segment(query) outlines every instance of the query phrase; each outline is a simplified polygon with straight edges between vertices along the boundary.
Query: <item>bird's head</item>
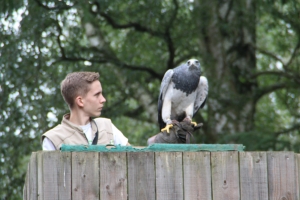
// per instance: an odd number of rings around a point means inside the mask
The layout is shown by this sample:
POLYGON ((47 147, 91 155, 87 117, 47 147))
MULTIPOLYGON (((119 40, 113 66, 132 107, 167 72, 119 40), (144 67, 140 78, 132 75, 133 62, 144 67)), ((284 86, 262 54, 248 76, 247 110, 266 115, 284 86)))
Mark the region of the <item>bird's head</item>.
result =
POLYGON ((190 70, 196 70, 194 69, 198 70, 202 70, 200 68, 200 62, 198 60, 194 59, 191 59, 187 61, 187 64, 190 70))

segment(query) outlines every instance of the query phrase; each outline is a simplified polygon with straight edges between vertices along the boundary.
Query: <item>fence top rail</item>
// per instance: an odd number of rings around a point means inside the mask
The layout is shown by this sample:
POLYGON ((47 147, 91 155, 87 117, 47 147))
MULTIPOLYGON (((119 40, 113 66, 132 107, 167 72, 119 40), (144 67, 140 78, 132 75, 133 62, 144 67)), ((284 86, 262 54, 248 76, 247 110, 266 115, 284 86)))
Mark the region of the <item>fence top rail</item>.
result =
POLYGON ((119 145, 114 146, 110 145, 62 145, 61 150, 63 152, 188 152, 209 151, 213 152, 220 151, 244 151, 245 146, 244 146, 240 144, 153 144, 146 147, 121 146, 119 145))

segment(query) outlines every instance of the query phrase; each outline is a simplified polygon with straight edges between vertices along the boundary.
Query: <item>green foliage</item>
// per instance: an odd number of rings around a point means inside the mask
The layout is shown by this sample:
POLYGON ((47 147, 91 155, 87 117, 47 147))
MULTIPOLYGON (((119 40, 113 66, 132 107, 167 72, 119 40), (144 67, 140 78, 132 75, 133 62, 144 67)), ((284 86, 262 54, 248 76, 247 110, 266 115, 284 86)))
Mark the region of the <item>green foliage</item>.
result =
MULTIPOLYGON (((247 23, 253 14, 245 8, 245 1, 232 5, 241 20, 230 24, 231 12, 225 21, 220 14, 226 2, 192 1, 120 1, 108 0, 78 1, 30 0, 26 1, 2 0, 0 10, 0 176, 0 199, 21 199, 26 169, 31 152, 41 150, 40 137, 44 132, 59 123, 64 113, 69 111, 61 96, 59 85, 66 74, 75 71, 98 71, 107 101, 103 111, 103 117, 111 118, 114 124, 120 129, 133 145, 144 146, 149 137, 159 132, 156 120, 156 106, 160 83, 165 71, 191 58, 197 58, 202 62, 204 75, 208 77, 210 88, 216 92, 208 94, 211 102, 195 118, 197 122, 204 122, 204 126, 195 137, 197 143, 240 143, 246 146, 246 150, 288 150, 300 152, 300 98, 299 84, 300 80, 300 38, 299 1, 274 1, 266 0, 256 3, 256 23, 247 23), (246 73, 229 65, 224 72, 224 86, 231 85, 231 88, 215 87, 221 83, 215 74, 220 72, 219 66, 210 55, 234 41, 226 40, 227 36, 237 33, 244 25, 255 31, 256 45, 239 50, 233 57, 241 56, 247 51, 256 50, 256 65, 254 72, 246 73), (219 113, 214 113, 214 103, 218 96, 225 95, 228 99, 221 104, 222 113, 231 118, 243 116, 243 110, 239 107, 245 102, 236 100, 229 94, 224 94, 225 88, 235 93, 239 86, 246 86, 250 83, 258 85, 246 94, 255 109, 246 118, 253 120, 242 123, 254 124, 249 131, 223 131, 220 135, 207 133, 207 128, 214 129, 225 121, 221 119, 215 124, 209 124, 210 120, 217 118, 219 113), (221 39, 208 30, 215 25, 220 31, 221 39), (235 74, 236 80, 232 80, 228 74, 235 74), (235 111, 229 110, 229 104, 235 106, 235 111), (207 12, 210 8, 214 8, 214 12, 207 12), (208 36, 214 40, 209 41, 208 36)), ((231 54, 231 50, 222 54, 231 54)))
POLYGON ((147 146, 147 141, 149 137, 158 133, 159 131, 156 125, 152 123, 147 122, 143 122, 143 121, 125 117, 117 117, 116 119, 112 119, 114 124, 117 124, 119 130, 121 130, 126 136, 129 140, 130 144, 134 146, 147 146))

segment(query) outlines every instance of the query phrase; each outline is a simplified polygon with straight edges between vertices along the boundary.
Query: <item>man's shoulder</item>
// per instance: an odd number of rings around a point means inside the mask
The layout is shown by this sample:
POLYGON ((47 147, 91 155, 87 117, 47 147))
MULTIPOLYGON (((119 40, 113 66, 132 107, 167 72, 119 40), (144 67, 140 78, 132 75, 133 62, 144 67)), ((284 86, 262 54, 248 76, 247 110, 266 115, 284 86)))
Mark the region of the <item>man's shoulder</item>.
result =
POLYGON ((112 120, 108 118, 98 117, 99 118, 94 118, 93 120, 98 123, 102 123, 100 122, 105 123, 113 123, 110 121, 112 120))
POLYGON ((56 126, 45 132, 43 135, 46 136, 54 135, 59 134, 61 135, 61 133, 65 133, 67 128, 64 126, 60 124, 56 126))
POLYGON ((94 119, 95 123, 97 126, 99 132, 105 131, 108 132, 112 133, 113 125, 111 119, 107 118, 99 117, 94 119))

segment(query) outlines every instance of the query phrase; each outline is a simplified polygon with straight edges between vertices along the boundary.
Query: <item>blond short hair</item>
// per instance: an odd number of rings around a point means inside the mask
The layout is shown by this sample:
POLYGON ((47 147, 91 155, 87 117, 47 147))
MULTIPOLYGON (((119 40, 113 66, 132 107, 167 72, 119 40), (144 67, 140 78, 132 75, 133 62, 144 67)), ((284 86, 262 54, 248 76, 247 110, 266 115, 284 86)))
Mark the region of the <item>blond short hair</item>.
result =
POLYGON ((80 95, 85 96, 88 92, 90 88, 91 83, 98 80, 100 76, 99 73, 93 72, 74 72, 69 74, 65 77, 65 78, 61 83, 61 93, 65 101, 69 106, 71 108, 73 107, 75 98, 80 95))

